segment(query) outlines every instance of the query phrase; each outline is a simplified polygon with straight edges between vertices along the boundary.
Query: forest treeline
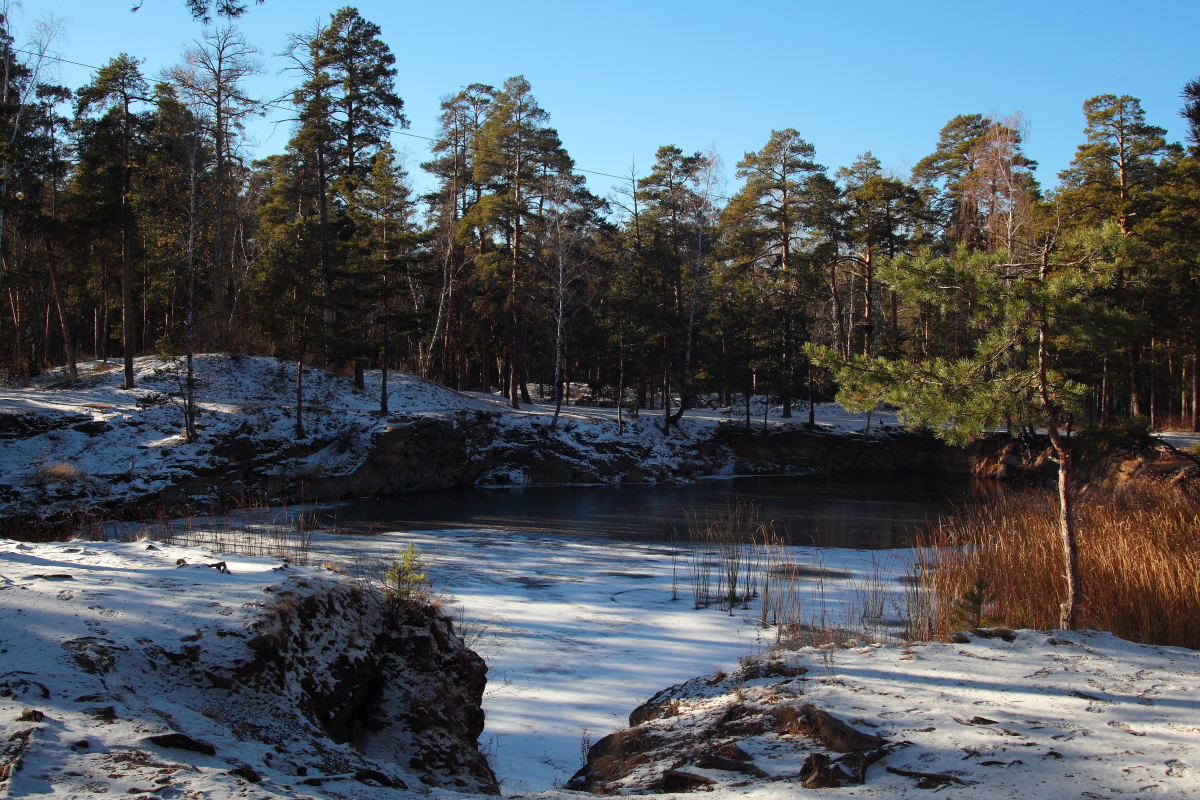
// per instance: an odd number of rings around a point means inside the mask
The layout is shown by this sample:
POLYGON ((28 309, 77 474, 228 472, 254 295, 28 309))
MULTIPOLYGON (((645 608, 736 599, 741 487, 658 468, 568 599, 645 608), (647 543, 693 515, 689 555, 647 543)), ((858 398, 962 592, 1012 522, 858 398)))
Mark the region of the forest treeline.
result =
POLYGON ((420 194, 390 140, 407 125, 395 61, 379 27, 345 7, 314 27, 288 37, 284 54, 295 86, 287 97, 267 102, 249 95, 245 83, 265 68, 260 53, 233 27, 207 27, 174 67, 147 76, 135 56, 118 54, 79 88, 44 81, 55 30, 41 25, 26 44, 3 22, 0 125, 0 367, 15 380, 88 359, 123 360, 130 388, 135 354, 265 353, 341 372, 364 386, 364 369, 399 368, 462 390, 498 390, 515 406, 586 384, 590 400, 658 411, 669 428, 696 401, 769 394, 791 417, 838 390, 816 346, 845 360, 979 364, 980 344, 997 331, 1027 331, 999 320, 1033 312, 979 295, 1045 279, 1047 263, 1065 280, 1056 290, 1072 297, 1051 333, 994 350, 1009 362, 1051 355, 1063 394, 1054 401, 1075 424, 1107 425, 1144 415, 1154 427, 1200 425, 1200 81, 1181 88, 1188 141, 1171 144, 1130 95, 1101 95, 1083 101, 1083 140, 1054 190, 1044 192, 1022 147, 1023 119, 965 113, 947 122, 933 151, 905 175, 887 169, 868 151, 846 166, 831 169, 795 128, 764 132, 762 147, 737 158, 737 187, 725 186, 720 155, 663 145, 602 196, 592 193, 525 78, 468 86, 444 97, 424 170, 432 190, 420 194), (289 141, 283 152, 254 162, 246 157, 245 124, 268 108, 289 110, 289 141), (994 281, 958 280, 959 269, 987 271, 994 281))

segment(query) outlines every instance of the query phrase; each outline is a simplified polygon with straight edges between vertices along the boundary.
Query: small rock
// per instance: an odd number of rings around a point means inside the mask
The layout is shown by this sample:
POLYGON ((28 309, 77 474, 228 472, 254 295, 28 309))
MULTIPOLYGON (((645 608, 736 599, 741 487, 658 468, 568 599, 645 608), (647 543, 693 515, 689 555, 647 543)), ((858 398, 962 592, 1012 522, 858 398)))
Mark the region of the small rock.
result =
POLYGON ((149 741, 161 747, 181 749, 202 753, 211 756, 217 754, 214 746, 208 743, 197 740, 185 734, 176 732, 147 737, 149 741))
POLYGON ((800 773, 800 779, 804 788, 812 789, 841 787, 852 778, 837 765, 832 763, 829 757, 822 753, 811 753, 802 766, 800 773))
POLYGON ((386 788, 397 788, 406 789, 407 787, 401 782, 395 781, 380 771, 368 768, 358 770, 355 774, 355 779, 360 782, 373 781, 386 788))
POLYGON ((242 766, 229 770, 229 774, 242 778, 248 782, 257 784, 261 782, 262 778, 255 770, 248 766, 242 766))
POLYGON ((44 720, 45 715, 42 711, 30 708, 26 708, 17 716, 17 721, 32 722, 40 722, 44 720))
POLYGON ((665 793, 677 793, 688 792, 698 789, 709 787, 717 783, 708 778, 695 774, 669 768, 662 777, 659 789, 665 793))

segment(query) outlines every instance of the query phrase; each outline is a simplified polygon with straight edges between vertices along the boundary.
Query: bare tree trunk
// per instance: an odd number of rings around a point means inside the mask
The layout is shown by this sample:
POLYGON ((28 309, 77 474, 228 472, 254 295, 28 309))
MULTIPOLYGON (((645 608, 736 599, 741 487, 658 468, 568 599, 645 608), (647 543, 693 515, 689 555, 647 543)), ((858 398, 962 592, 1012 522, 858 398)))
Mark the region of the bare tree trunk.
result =
POLYGON ((1133 344, 1130 349, 1130 368, 1129 373, 1130 395, 1130 414, 1135 417, 1141 415, 1142 411, 1140 379, 1139 375, 1140 367, 1140 344, 1133 344))
POLYGON ((1110 396, 1111 390, 1109 372, 1109 359, 1106 354, 1103 361, 1103 366, 1101 390, 1099 419, 1101 427, 1108 427, 1110 420, 1110 396))
POLYGON ((563 338, 565 317, 566 269, 560 243, 560 250, 557 256, 557 303, 554 315, 556 326, 555 349, 554 385, 555 399, 555 409, 551 425, 551 430, 555 430, 560 415, 562 402, 561 373, 561 368, 563 356, 563 338))
POLYGON ((194 366, 194 320, 195 298, 195 245, 197 221, 196 202, 196 154, 194 149, 190 154, 189 189, 189 206, 187 250, 187 261, 188 277, 186 301, 187 305, 186 312, 186 382, 185 413, 185 437, 188 442, 195 442, 198 438, 196 423, 194 366))
POLYGON ((1047 428, 1058 463, 1058 519, 1064 563, 1064 576, 1066 584, 1066 595, 1060 606, 1060 627, 1065 630, 1074 630, 1078 623, 1078 602, 1080 583, 1078 545, 1073 521, 1072 492, 1071 484, 1072 468, 1070 447, 1060 435, 1057 423, 1057 412, 1050 395, 1047 374, 1047 325, 1043 316, 1039 338, 1039 387, 1047 428))
POLYGON ((381 325, 381 348, 380 365, 381 373, 380 410, 381 416, 385 416, 389 413, 388 400, 388 363, 390 355, 389 348, 389 292, 386 268, 383 274, 383 309, 381 325))
POLYGON ((810 361, 807 371, 808 395, 808 419, 807 424, 809 428, 815 428, 815 408, 814 385, 812 365, 810 361))
POLYGON ((320 144, 317 149, 318 183, 318 211, 320 234, 319 253, 322 288, 322 296, 325 342, 325 360, 327 367, 329 362, 328 349, 333 340, 335 316, 332 294, 332 266, 330 262, 328 227, 327 180, 324 145, 320 144))
POLYGON ((1156 357, 1156 341, 1153 336, 1150 340, 1148 374, 1149 392, 1147 401, 1150 420, 1150 430, 1157 430, 1158 426, 1158 419, 1156 397, 1157 392, 1156 357))
POLYGON ((619 324, 619 372, 617 396, 617 411, 618 431, 619 435, 623 433, 623 394, 625 382, 625 368, 624 349, 623 326, 623 319, 619 324))
MULTIPOLYGON (((295 434, 298 439, 304 438, 305 434, 303 423, 303 406, 302 387, 306 338, 302 333, 296 364, 295 398, 296 418, 295 434)), ((301 323, 307 326, 307 319, 301 323)))
POLYGON ((875 356, 875 310, 874 295, 875 287, 874 283, 872 250, 868 245, 864 262, 865 321, 864 355, 875 356))
POLYGON ((488 353, 488 341, 490 337, 490 331, 485 327, 481 330, 480 347, 480 390, 490 395, 492 386, 490 368, 490 357, 488 353))
POLYGON ((785 315, 784 346, 782 361, 781 379, 782 398, 781 396, 782 408, 781 418, 789 420, 792 416, 792 377, 791 338, 791 316, 789 312, 785 315))
POLYGON ((1194 338, 1192 364, 1192 383, 1191 412, 1192 430, 1200 433, 1200 303, 1194 308, 1194 338))
MULTIPOLYGON (((52 264, 48 264, 48 270, 51 280, 51 285, 58 314, 64 342, 64 352, 67 362, 69 375, 72 379, 78 377, 75 349, 70 321, 66 309, 57 275, 57 271, 52 264)), ((52 250, 47 253, 50 260, 54 259, 54 254, 52 250)))
POLYGON ((123 139, 124 177, 121 212, 122 224, 122 298, 124 389, 129 390, 135 389, 133 364, 134 360, 134 313, 132 297, 132 267, 131 262, 132 226, 130 218, 131 192, 131 181, 129 161, 128 134, 123 139))
POLYGON ((751 401, 754 391, 754 375, 752 370, 748 372, 748 380, 746 388, 745 413, 745 433, 751 434, 751 401))

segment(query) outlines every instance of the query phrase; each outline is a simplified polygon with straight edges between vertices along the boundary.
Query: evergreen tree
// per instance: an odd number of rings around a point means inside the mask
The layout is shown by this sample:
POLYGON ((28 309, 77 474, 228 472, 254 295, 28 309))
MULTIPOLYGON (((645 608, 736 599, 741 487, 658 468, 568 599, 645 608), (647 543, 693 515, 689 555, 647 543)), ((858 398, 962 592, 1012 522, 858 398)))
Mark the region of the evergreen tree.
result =
POLYGON ((1063 185, 1063 200, 1085 224, 1100 224, 1111 219, 1116 221, 1124 235, 1132 234, 1140 218, 1148 212, 1158 159, 1166 152, 1165 129, 1147 124, 1139 99, 1130 96, 1105 94, 1091 98, 1084 103, 1086 143, 1079 146, 1070 167, 1059 175, 1063 185))
POLYGON ((973 211, 966 197, 967 189, 974 177, 980 145, 990 127, 990 121, 979 113, 954 116, 941 130, 935 151, 918 162, 911 172, 915 184, 930 195, 929 202, 932 218, 941 230, 945 241, 951 248, 960 243, 977 244, 980 240, 973 211))
POLYGON ((99 69, 93 81, 78 91, 78 115, 83 116, 91 110, 99 110, 117 122, 120 146, 120 170, 121 174, 119 223, 121 232, 122 274, 122 320, 124 375, 124 389, 134 389, 133 361, 135 353, 135 312, 132 295, 132 239, 135 223, 132 212, 133 200, 133 180, 136 164, 132 156, 140 126, 132 110, 133 104, 146 101, 147 85, 141 74, 138 61, 123 53, 99 69))
POLYGON ((792 390, 795 350, 802 323, 797 317, 812 283, 811 259, 797 257, 805 214, 806 182, 824 170, 812 160, 816 150, 793 129, 773 132, 761 151, 747 153, 738 164, 737 176, 747 181, 725 210, 726 226, 737 239, 744 257, 757 264, 770 276, 771 290, 763 295, 764 300, 771 299, 781 333, 779 351, 781 359, 780 371, 784 418, 791 417, 792 390))
MULTIPOLYGON (((920 194, 913 187, 898 179, 885 176, 878 160, 868 150, 849 167, 840 169, 836 175, 844 184, 848 208, 847 219, 848 235, 858 246, 854 259, 861 269, 863 304, 863 353, 877 355, 881 323, 879 309, 883 294, 876 275, 879 260, 895 258, 909 239, 923 210, 920 194)), ((892 338, 897 336, 899 324, 897 297, 892 293, 891 320, 883 319, 892 338)))
POLYGON ((883 401, 897 407, 900 420, 911 427, 927 429, 946 441, 960 445, 1010 420, 1047 430, 1058 464, 1058 519, 1063 545, 1063 600, 1059 624, 1066 630, 1078 625, 1079 567, 1074 521, 1071 449, 1062 433, 1082 411, 1086 386, 1069 372, 1073 353, 1090 353, 1096 301, 1117 282, 1120 273, 1137 254, 1137 248, 1114 224, 1102 229, 1082 229, 1063 236, 1055 230, 1045 231, 1034 259, 1016 260, 1006 250, 990 254, 962 249, 946 258, 927 250, 915 257, 898 259, 882 274, 902 294, 930 302, 955 304, 977 332, 973 353, 964 358, 887 358, 864 355, 845 359, 829 348, 808 346, 809 355, 837 373, 839 401, 850 410, 869 411, 883 401))
POLYGON ((528 330, 525 309, 527 275, 529 271, 524 235, 527 219, 534 213, 538 181, 547 174, 570 174, 573 163, 562 146, 556 131, 546 124, 549 116, 538 104, 527 81, 520 75, 508 79, 488 106, 484 123, 476 132, 474 179, 486 188, 487 194, 471 209, 468 224, 502 237, 505 247, 479 257, 477 261, 484 270, 500 274, 507 272, 507 296, 504 303, 503 326, 504 356, 501 385, 505 396, 515 409, 522 400, 529 402, 525 353, 528 330))

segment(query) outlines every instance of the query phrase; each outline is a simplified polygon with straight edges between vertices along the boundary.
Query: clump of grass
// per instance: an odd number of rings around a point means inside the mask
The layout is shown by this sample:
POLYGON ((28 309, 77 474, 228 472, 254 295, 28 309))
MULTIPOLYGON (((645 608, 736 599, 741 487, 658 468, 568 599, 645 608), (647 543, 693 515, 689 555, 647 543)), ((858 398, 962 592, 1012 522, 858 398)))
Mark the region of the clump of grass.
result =
POLYGON ((45 462, 37 465, 32 476, 33 482, 38 485, 45 485, 54 483, 67 484, 83 481, 89 477, 86 472, 67 462, 60 461, 58 462, 45 462))
POLYGON ((760 577, 763 568, 762 551, 759 543, 769 535, 769 526, 762 523, 758 507, 737 497, 722 510, 701 515, 689 510, 686 516, 689 539, 686 560, 695 609, 703 608, 715 603, 732 616, 737 607, 748 609, 751 598, 757 596, 760 577))
POLYGON ((299 566, 308 566, 314 533, 322 527, 316 512, 310 509, 289 510, 287 506, 271 507, 262 496, 249 496, 235 499, 235 507, 228 510, 215 507, 204 517, 191 509, 158 509, 157 518, 127 529, 118 528, 114 536, 101 534, 98 538, 114 538, 143 537, 171 545, 208 548, 218 552, 251 556, 273 556, 299 566))
MULTIPOLYGON (((1083 496, 1076 506, 1082 588, 1080 627, 1109 631, 1134 642, 1200 648, 1200 499, 1176 486, 1163 483, 1135 483, 1104 496, 1083 496)), ((948 635, 961 620, 964 600, 979 586, 976 581, 987 580, 988 617, 1011 628, 1050 629, 1056 627, 1065 584, 1054 494, 1043 490, 1026 490, 967 504, 920 535, 917 560, 909 593, 909 617, 914 639, 948 635)))

